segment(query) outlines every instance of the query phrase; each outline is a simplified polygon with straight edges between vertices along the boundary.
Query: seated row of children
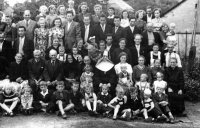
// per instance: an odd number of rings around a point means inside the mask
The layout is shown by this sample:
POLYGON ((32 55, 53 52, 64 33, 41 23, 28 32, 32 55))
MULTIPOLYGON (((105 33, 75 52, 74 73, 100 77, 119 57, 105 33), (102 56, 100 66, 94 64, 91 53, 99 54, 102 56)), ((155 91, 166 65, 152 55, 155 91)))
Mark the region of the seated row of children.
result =
MULTIPOLYGON (((90 116, 97 116, 99 112, 105 117, 110 116, 113 112, 113 120, 116 120, 118 117, 123 120, 127 120, 134 119, 140 116, 144 117, 146 122, 156 121, 161 122, 165 121, 169 122, 174 123, 174 118, 169 108, 167 95, 165 93, 166 85, 161 84, 157 84, 155 92, 153 95, 151 95, 152 91, 145 85, 144 88, 142 82, 139 87, 130 87, 126 96, 125 91, 121 85, 117 85, 116 90, 116 96, 112 100, 112 96, 109 93, 109 84, 100 84, 101 91, 96 95, 93 91, 93 87, 89 84, 85 86, 82 92, 79 91, 79 83, 75 81, 71 86, 72 90, 69 92, 66 90, 64 90, 64 82, 58 81, 56 87, 57 91, 53 92, 50 90, 48 90, 47 83, 41 80, 40 85, 40 91, 37 96, 37 98, 33 100, 33 96, 31 93, 31 88, 28 86, 23 87, 20 95, 16 93, 11 85, 8 85, 4 87, 3 91, 0 92, 0 105, 4 112, 4 115, 14 116, 13 111, 16 107, 19 102, 21 102, 20 109, 22 113, 28 115, 33 113, 33 109, 36 112, 43 111, 49 113, 56 111, 56 115, 61 115, 63 119, 67 118, 66 112, 74 113, 83 112, 87 110, 90 116)), ((158 75, 162 75, 162 73, 157 73, 158 75)), ((144 74, 142 74, 141 77, 142 78, 144 74)))

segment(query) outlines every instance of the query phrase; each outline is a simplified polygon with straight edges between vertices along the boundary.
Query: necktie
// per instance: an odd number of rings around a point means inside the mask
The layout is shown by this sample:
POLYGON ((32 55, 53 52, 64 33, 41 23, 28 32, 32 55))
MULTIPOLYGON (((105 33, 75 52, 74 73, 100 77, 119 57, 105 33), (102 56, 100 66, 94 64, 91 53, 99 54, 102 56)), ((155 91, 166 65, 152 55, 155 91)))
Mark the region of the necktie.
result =
POLYGON ((137 52, 138 54, 138 58, 140 56, 139 47, 140 46, 136 45, 137 52))
POLYGON ((53 60, 52 63, 53 66, 55 66, 55 60, 53 60))
POLYGON ((115 34, 117 32, 118 28, 119 27, 115 27, 115 34))
POLYGON ((102 30, 104 33, 105 29, 105 25, 102 25, 102 30))
POLYGON ((84 41, 87 42, 88 38, 89 30, 89 26, 87 24, 85 27, 85 32, 84 41))

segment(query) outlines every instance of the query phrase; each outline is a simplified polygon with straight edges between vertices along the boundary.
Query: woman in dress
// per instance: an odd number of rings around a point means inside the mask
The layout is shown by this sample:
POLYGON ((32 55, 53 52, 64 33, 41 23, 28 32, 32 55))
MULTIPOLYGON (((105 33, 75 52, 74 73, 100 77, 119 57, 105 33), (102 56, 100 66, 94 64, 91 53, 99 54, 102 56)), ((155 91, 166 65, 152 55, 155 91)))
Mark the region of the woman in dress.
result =
POLYGON ((95 13, 96 14, 92 15, 92 21, 94 22, 94 26, 95 25, 99 24, 99 17, 102 13, 102 5, 98 4, 97 3, 94 7, 94 11, 95 13))
POLYGON ((91 16, 92 17, 90 13, 88 13, 89 9, 88 4, 86 2, 82 2, 78 7, 78 13, 75 17, 75 19, 74 17, 75 21, 81 23, 79 24, 83 24, 83 18, 85 14, 86 16, 86 14, 90 16, 90 20, 91 18, 92 20, 91 16))
POLYGON ((45 21, 46 19, 47 25, 49 28, 52 28, 54 24, 53 25, 53 20, 54 22, 55 18, 57 18, 56 9, 55 5, 50 5, 48 8, 49 15, 47 15, 45 21))
POLYGON ((121 21, 120 26, 124 28, 129 26, 130 25, 129 18, 129 14, 127 10, 123 10, 121 14, 122 14, 121 17, 121 21))
POLYGON ((59 45, 63 46, 63 41, 64 33, 64 29, 60 26, 62 26, 62 22, 60 18, 56 18, 53 23, 54 23, 54 27, 49 30, 49 48, 51 46, 54 39, 59 39, 59 43, 61 43, 59 45))
POLYGON ((41 51, 41 55, 44 59, 45 57, 45 53, 48 46, 48 40, 49 30, 46 28, 45 27, 46 23, 45 25, 45 21, 46 20, 42 19, 38 21, 39 23, 39 28, 36 28, 34 31, 34 47, 35 49, 39 49, 41 51))
POLYGON ((151 83, 152 80, 151 77, 150 69, 144 65, 146 60, 145 61, 145 57, 143 56, 139 56, 138 59, 138 65, 134 66, 133 69, 133 80, 135 83, 140 81, 140 77, 142 73, 147 74, 148 78, 148 82, 151 83))
POLYGON ((137 19, 135 23, 135 26, 139 28, 141 31, 142 33, 145 29, 146 25, 146 21, 143 20, 144 14, 145 16, 145 11, 144 10, 140 10, 135 13, 137 14, 135 14, 137 19))
POLYGON ((177 65, 177 59, 174 57, 173 56, 170 60, 170 66, 165 70, 164 75, 164 80, 166 81, 168 85, 167 89, 169 100, 170 107, 171 111, 176 113, 178 114, 182 114, 185 109, 184 98, 184 93, 183 95, 184 87, 184 77, 182 68, 179 68, 177 65))
POLYGON ((164 20, 160 17, 161 15, 161 9, 159 8, 155 8, 157 9, 154 9, 153 13, 155 17, 154 20, 153 18, 151 22, 153 23, 154 31, 154 32, 158 32, 161 31, 161 28, 164 22, 164 20))
POLYGON ((67 8, 63 5, 59 5, 57 9, 57 14, 59 19, 60 18, 62 22, 62 26, 60 27, 64 28, 64 27, 67 22, 66 9, 67 8))
POLYGON ((79 81, 78 74, 78 67, 76 62, 71 53, 70 53, 68 54, 67 54, 66 58, 67 58, 66 62, 64 64, 64 72, 65 88, 67 90, 71 90, 71 85, 73 81, 79 81))

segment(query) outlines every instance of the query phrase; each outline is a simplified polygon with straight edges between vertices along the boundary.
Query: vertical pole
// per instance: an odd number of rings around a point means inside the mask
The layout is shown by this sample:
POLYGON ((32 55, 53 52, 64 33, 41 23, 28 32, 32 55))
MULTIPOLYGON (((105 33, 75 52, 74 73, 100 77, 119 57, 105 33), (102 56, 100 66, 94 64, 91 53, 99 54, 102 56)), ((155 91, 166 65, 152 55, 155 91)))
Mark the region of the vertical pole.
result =
POLYGON ((185 59, 187 59, 187 35, 188 35, 186 30, 186 36, 185 49, 185 59))

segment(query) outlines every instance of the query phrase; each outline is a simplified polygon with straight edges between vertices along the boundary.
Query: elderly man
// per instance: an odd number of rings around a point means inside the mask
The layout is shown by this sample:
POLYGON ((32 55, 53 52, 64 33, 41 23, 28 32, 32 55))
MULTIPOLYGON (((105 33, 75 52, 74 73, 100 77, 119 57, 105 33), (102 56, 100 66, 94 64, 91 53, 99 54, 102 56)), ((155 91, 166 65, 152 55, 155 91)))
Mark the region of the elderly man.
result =
POLYGON ((29 60, 28 62, 29 78, 29 83, 31 88, 32 88, 33 95, 35 98, 35 94, 36 95, 39 84, 39 83, 43 78, 43 74, 45 66, 45 59, 44 61, 41 57, 41 51, 39 50, 34 50, 33 52, 34 58, 29 60))
POLYGON ((56 85, 57 81, 61 81, 63 77, 63 63, 56 58, 57 57, 57 53, 56 51, 52 49, 51 51, 50 49, 49 57, 50 55, 50 60, 46 61, 45 66, 44 73, 44 77, 45 81, 47 81, 48 88, 51 90, 56 90, 56 85))
POLYGON ((34 31, 37 25, 37 23, 29 18, 31 18, 31 15, 30 10, 25 10, 23 15, 24 19, 25 20, 19 21, 16 25, 18 29, 20 26, 24 26, 26 28, 27 32, 26 31, 26 36, 28 40, 33 40, 34 38, 34 31))
POLYGON ((169 42, 167 46, 168 52, 162 55, 164 56, 160 58, 162 58, 162 63, 166 66, 164 67, 169 67, 170 65, 170 60, 172 57, 177 59, 177 65, 178 67, 182 67, 180 57, 178 54, 173 51, 174 47, 173 42, 169 42))
POLYGON ((147 54, 150 50, 153 43, 157 43, 158 44, 162 47, 163 46, 163 42, 161 40, 159 33, 155 32, 153 32, 153 24, 151 23, 147 23, 146 28, 146 30, 142 33, 143 39, 141 45, 145 46, 146 48, 146 50, 147 54))

